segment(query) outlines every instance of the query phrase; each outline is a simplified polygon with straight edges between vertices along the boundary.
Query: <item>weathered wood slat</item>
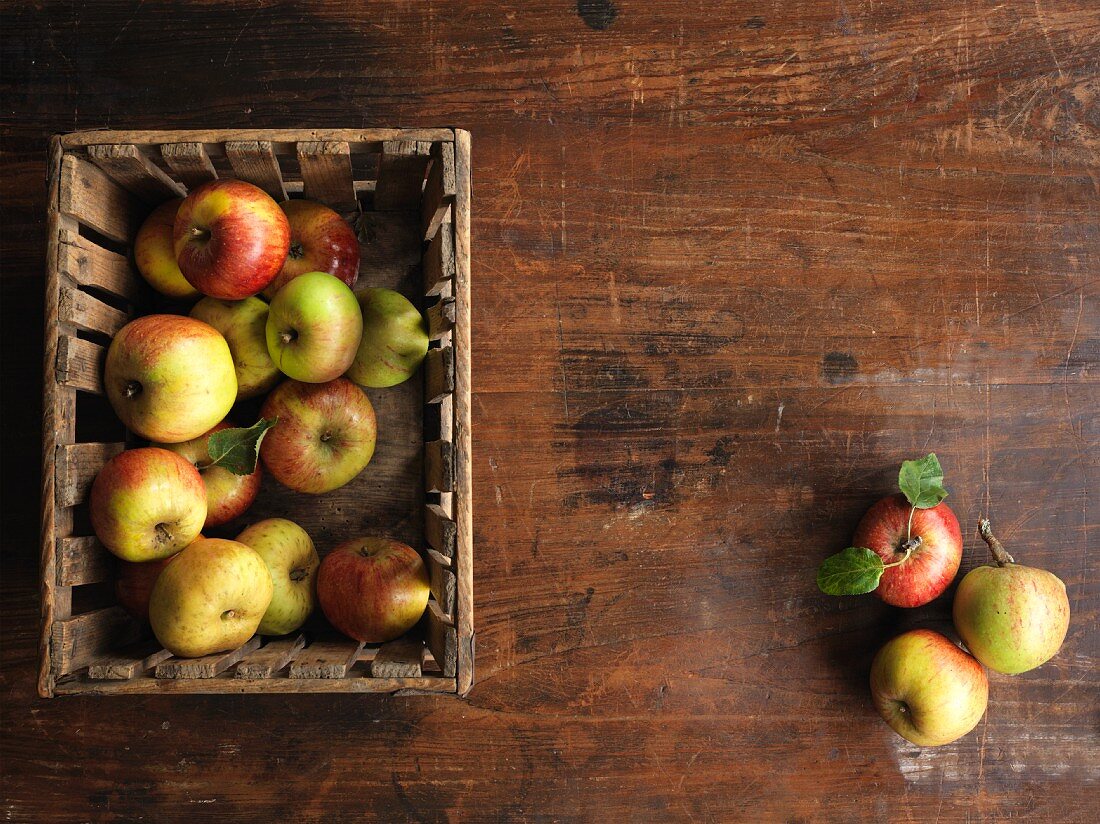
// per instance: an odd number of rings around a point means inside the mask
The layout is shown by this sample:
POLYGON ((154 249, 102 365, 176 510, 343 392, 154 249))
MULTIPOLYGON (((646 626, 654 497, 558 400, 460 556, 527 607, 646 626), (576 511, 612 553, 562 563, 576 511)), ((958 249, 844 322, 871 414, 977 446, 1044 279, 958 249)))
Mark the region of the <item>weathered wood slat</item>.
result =
POLYGON ((112 336, 122 328, 129 320, 127 314, 92 296, 75 288, 63 287, 60 294, 59 313, 59 322, 87 331, 93 331, 112 336))
POLYGON ((454 131, 444 128, 404 129, 399 128, 336 129, 220 129, 139 130, 111 130, 78 132, 62 136, 60 143, 65 149, 105 143, 143 143, 154 144, 196 142, 208 145, 231 141, 270 141, 279 154, 293 155, 296 142, 313 140, 337 140, 348 142, 354 151, 380 151, 383 142, 395 140, 424 141, 454 141, 454 131))
POLYGON ((454 354, 452 346, 446 346, 429 350, 424 362, 425 403, 438 403, 443 396, 453 391, 455 386, 454 377, 454 354))
POLYGON ((455 189, 454 143, 437 143, 432 150, 432 160, 424 190, 421 208, 421 216, 425 240, 431 240, 442 225, 453 220, 452 207, 455 189))
POLYGON ((352 167, 348 143, 340 141, 311 141, 298 143, 298 154, 304 186, 304 197, 319 201, 339 212, 355 211, 358 206, 353 180, 352 167))
POLYGON ((431 592, 445 615, 454 616, 457 590, 456 577, 450 566, 450 560, 429 550, 428 566, 431 592))
POLYGON ((430 545, 443 556, 449 558, 453 557, 454 553, 456 534, 456 527, 454 521, 449 518, 442 508, 434 504, 426 504, 424 512, 424 528, 425 538, 430 545))
POLYGON ((425 492, 451 492, 453 484, 454 468, 453 462, 454 458, 451 442, 438 440, 426 443, 424 455, 425 492))
POLYGON ((407 638, 402 638, 382 645, 371 661, 370 668, 372 677, 379 678, 408 678, 421 676, 421 656, 423 645, 420 641, 407 638))
POLYGON ((134 144, 106 144, 89 146, 87 151, 89 158, 122 187, 148 203, 156 203, 174 197, 183 197, 186 193, 186 187, 174 180, 153 163, 134 144))
POLYGON ((445 677, 453 677, 456 673, 457 651, 457 638, 455 626, 451 618, 443 613, 434 599, 429 599, 428 606, 426 613, 428 646, 445 677))
POLYGON ((430 159, 416 141, 399 140, 384 142, 379 165, 378 179, 374 195, 374 209, 379 211, 419 210, 422 197, 426 169, 430 159))
POLYGON ((88 668, 88 678, 95 680, 129 680, 146 672, 171 657, 170 653, 154 640, 138 643, 129 649, 103 656, 92 662, 88 668))
POLYGON ((140 625, 130 617, 128 613, 120 607, 112 606, 55 622, 52 631, 51 655, 54 672, 59 675, 81 669, 111 649, 133 642, 140 634, 140 625))
POLYGON ((98 394, 103 394, 102 378, 105 348, 91 342, 66 335, 59 338, 56 362, 55 378, 58 383, 64 386, 98 394))
POLYGON ((246 655, 259 648, 261 641, 260 636, 254 636, 243 645, 233 650, 190 659, 174 657, 164 661, 156 666, 156 677, 166 679, 213 678, 238 662, 246 655))
POLYGON ((287 195, 283 182, 281 171, 270 141, 266 140, 249 141, 239 140, 232 140, 225 143, 225 153, 236 175, 241 179, 254 184, 268 193, 271 197, 280 202, 286 199, 287 195))
POLYGON ((305 636, 300 633, 290 637, 270 640, 266 645, 245 657, 238 665, 235 671, 235 677, 245 679, 269 679, 283 669, 298 653, 305 645, 305 636))
POLYGON ((142 287, 140 275, 132 269, 126 257, 106 249, 73 231, 62 229, 60 237, 59 256, 60 272, 78 285, 95 287, 133 302, 141 295, 142 287))
POLYGON ((133 196, 115 182, 97 166, 90 162, 72 155, 65 155, 62 164, 59 192, 59 209, 62 214, 69 215, 108 238, 123 243, 128 243, 140 224, 141 210, 133 196))
POLYGON ((453 232, 446 230, 446 223, 443 230, 437 232, 429 244, 423 258, 423 286, 425 295, 430 296, 445 294, 452 289, 455 266, 455 256, 453 232))
POLYGON ((301 694, 305 693, 358 694, 394 693, 398 695, 425 693, 454 693, 456 688, 455 678, 445 678, 435 674, 416 678, 381 678, 363 677, 332 679, 296 679, 288 678, 254 679, 221 678, 207 679, 172 679, 138 678, 122 681, 75 678, 64 679, 56 687, 56 694, 63 695, 87 694, 96 695, 140 694, 301 694))
POLYGON ((71 536, 57 539, 57 584, 63 586, 74 586, 110 580, 114 572, 113 556, 109 552, 95 537, 85 536, 75 537, 71 536))
POLYGON ((427 309, 426 313, 429 329, 429 338, 438 339, 448 332, 452 330, 455 322, 455 302, 453 297, 445 297, 427 309))
POLYGON ((125 448, 124 443, 77 443, 57 446, 55 463, 56 495, 58 505, 64 507, 72 506, 86 500, 92 483, 96 475, 106 462, 125 448))
POLYGON ((289 677, 296 679, 314 678, 331 679, 345 678, 349 670, 356 661, 363 644, 352 640, 317 640, 299 654, 291 664, 289 677))
POLYGON ((208 181, 217 179, 218 175, 202 142, 181 142, 179 143, 165 143, 160 146, 161 155, 176 176, 189 188, 194 188, 208 181))

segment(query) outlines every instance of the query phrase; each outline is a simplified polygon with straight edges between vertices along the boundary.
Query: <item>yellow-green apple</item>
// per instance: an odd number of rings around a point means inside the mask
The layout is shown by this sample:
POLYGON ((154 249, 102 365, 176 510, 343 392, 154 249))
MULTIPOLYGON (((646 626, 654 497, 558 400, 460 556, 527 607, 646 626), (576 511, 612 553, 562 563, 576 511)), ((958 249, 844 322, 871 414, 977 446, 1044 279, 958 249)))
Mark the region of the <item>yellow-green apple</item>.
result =
POLYGON ((363 391, 346 379, 340 378, 324 384, 312 384, 286 380, 267 396, 260 415, 269 420, 278 418, 278 424, 267 433, 260 446, 260 455, 270 474, 290 489, 315 494, 329 492, 346 484, 365 468, 373 455, 376 441, 376 420, 373 407, 363 391))
POLYGON ((891 640, 880 649, 872 663, 870 682, 874 705, 887 724, 902 737, 919 746, 937 746, 951 742, 972 731, 985 713, 988 699, 988 682, 982 665, 943 635, 926 628, 907 632, 891 640))
POLYGON ((360 259, 360 249, 356 234, 340 215, 328 207, 314 201, 299 199, 285 201, 279 205, 287 217, 290 230, 290 246, 289 253, 279 274, 264 290, 264 296, 270 299, 293 278, 306 273, 316 271, 326 272, 338 278, 350 287, 357 281, 360 259))
POLYGON ((401 636, 415 625, 423 613, 428 601, 429 581, 425 565, 419 554, 409 546, 393 539, 368 537, 350 540, 339 545, 322 561, 317 578, 318 597, 325 616, 336 629, 352 638, 369 643, 383 643, 401 636))
POLYGON ((254 550, 236 541, 209 538, 191 543, 158 577, 150 595, 149 619, 156 638, 171 653, 180 657, 196 657, 236 648, 248 641, 255 633, 272 597, 272 581, 266 565, 254 550))
POLYGON ((320 561, 312 540, 300 526, 286 519, 272 518, 261 521, 246 528, 235 540, 250 547, 259 554, 267 566, 273 582, 273 594, 270 604, 257 630, 263 635, 285 635, 301 627, 312 612, 315 604, 315 586, 316 572, 320 561))
POLYGON ((285 214, 268 194, 252 184, 237 179, 219 179, 203 184, 191 192, 179 207, 174 226, 174 246, 179 267, 187 281, 205 295, 227 300, 239 300, 259 293, 272 281, 282 268, 289 249, 289 227, 285 214))
POLYGON ((854 546, 869 548, 880 556, 886 567, 875 592, 885 603, 901 607, 917 607, 929 602, 943 593, 957 573, 962 555, 962 537, 957 518, 945 502, 927 509, 913 508, 901 493, 882 499, 869 509, 858 525, 853 541, 854 546))
POLYGON ((1045 570, 1017 564, 991 532, 989 521, 983 518, 979 523, 979 533, 989 546, 995 560, 995 566, 980 566, 970 571, 959 584, 953 603, 954 624, 964 644, 983 665, 1005 674, 1019 674, 1040 666, 1057 653, 1067 634, 1070 616, 1070 608, 1065 585, 1057 576, 1045 570))
POLYGON ((253 503, 260 489, 262 480, 262 468, 258 462, 255 471, 248 475, 239 475, 219 465, 210 466, 211 458, 208 450, 209 436, 215 432, 230 428, 233 424, 223 421, 199 437, 182 443, 158 445, 182 456, 198 469, 205 488, 207 505, 207 512, 204 529, 224 524, 243 514, 253 503))
POLYGON ((135 238, 133 247, 135 263, 141 275, 155 290, 169 297, 179 299, 193 299, 201 294, 183 277, 176 260, 173 235, 176 215, 182 199, 178 198, 163 203, 154 210, 141 226, 135 238))
POLYGON ((249 297, 239 301, 226 301, 206 296, 197 302, 190 312, 190 316, 210 325, 223 335, 229 347, 234 363, 238 387, 237 396, 239 400, 261 395, 273 388, 280 378, 280 373, 269 355, 266 340, 266 326, 268 315, 268 305, 258 297, 249 297))
MULTIPOLYGON (((139 562, 118 561, 116 565, 115 592, 118 603, 135 617, 142 621, 148 621, 150 595, 154 585, 161 572, 171 561, 178 557, 178 553, 155 561, 139 562)), ((200 540, 204 537, 200 534, 196 540, 200 540)))
POLYGON ((141 317, 125 325, 115 336, 108 349, 104 370, 104 387, 113 409, 128 429, 149 440, 164 443, 177 443, 198 437, 224 418, 234 403, 237 392, 235 369, 228 345, 220 333, 208 324, 183 316, 158 314, 141 317))
POLYGON ((427 353, 429 339, 427 325, 423 317, 413 304, 398 292, 383 288, 365 288, 356 293, 364 320, 362 338, 347 377, 361 385, 374 388, 390 387, 401 383, 413 375, 427 353))
POLYGON ((266 330, 267 347, 271 358, 282 372, 293 379, 313 383, 321 383, 335 379, 344 373, 352 363, 361 339, 363 319, 354 294, 347 285, 334 276, 321 272, 310 272, 296 277, 278 292, 270 304, 266 330))
POLYGON ((124 451, 111 458, 98 473, 91 487, 89 510, 93 530, 103 545, 116 556, 127 561, 141 562, 155 560, 175 554, 194 541, 200 532, 206 517, 206 494, 197 469, 181 456, 161 448, 147 447, 124 451))

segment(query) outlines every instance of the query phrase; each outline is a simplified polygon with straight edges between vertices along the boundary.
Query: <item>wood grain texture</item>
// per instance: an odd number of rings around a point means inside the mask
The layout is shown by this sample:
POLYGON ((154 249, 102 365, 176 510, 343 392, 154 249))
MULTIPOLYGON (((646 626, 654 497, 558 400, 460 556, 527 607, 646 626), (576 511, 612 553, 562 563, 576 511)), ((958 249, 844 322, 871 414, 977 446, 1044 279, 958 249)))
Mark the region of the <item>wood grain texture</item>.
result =
POLYGON ((171 653, 161 647, 160 643, 154 640, 140 642, 129 649, 95 659, 88 667, 87 677, 92 680, 102 680, 123 681, 132 679, 145 673, 171 657, 171 653))
POLYGON ((344 638, 338 640, 316 639, 291 662, 289 674, 290 679, 344 679, 356 660, 364 644, 344 638))
MULTIPOLYGON (((1 760, 6 816, 16 821, 181 819, 555 821, 1047 821, 1092 823, 1098 803, 1098 582, 1098 383, 1096 52, 1100 12, 1087 0, 727 3, 707 8, 677 0, 526 4, 511 9, 488 3, 97 4, 46 1, 3 11, 3 286, 4 386, 38 385, 45 205, 45 135, 85 127, 315 127, 454 122, 473 131, 472 394, 477 608, 477 681, 466 700, 420 695, 235 695, 253 684, 228 674, 203 682, 210 694, 126 694, 127 683, 62 678, 58 691, 110 693, 40 702, 34 694, 38 598, 32 473, 43 412, 33 403, 4 403, 4 527, 1 760), (1018 678, 991 675, 991 709, 974 733, 937 750, 908 746, 876 718, 865 683, 872 653, 892 634, 919 624, 950 631, 950 595, 917 612, 892 610, 872 598, 824 599, 812 584, 818 562, 846 544, 865 509, 894 487, 897 461, 934 449, 942 457, 953 507, 967 530, 963 571, 985 560, 969 525, 988 512, 1012 552, 1066 580, 1074 616, 1064 648, 1048 665, 1018 678)), ((367 504, 354 517, 321 503, 323 533, 338 517, 374 529, 367 504)), ((387 271, 418 291, 421 273, 411 261, 387 271)), ((293 160, 297 136, 273 145, 281 161, 293 160)), ((333 691, 370 679, 328 679, 333 691)), ((423 241, 420 214, 408 230, 423 241)))
POLYGON ((255 679, 268 679, 287 666, 305 645, 306 640, 304 635, 299 633, 290 637, 270 640, 260 649, 250 652, 237 666, 234 673, 236 678, 255 679))
POLYGON ((345 141, 304 141, 297 144, 297 153, 304 185, 304 197, 319 201, 340 212, 355 211, 358 205, 355 192, 349 146, 345 141))
POLYGON ((59 250, 59 263, 61 274, 79 286, 92 287, 132 302, 142 293, 141 281, 134 277, 134 272, 126 257, 106 249, 72 231, 62 229, 59 250))
POLYGON ((268 193, 271 197, 280 202, 286 199, 287 195, 279 165, 270 140, 257 140, 251 141, 242 139, 226 142, 223 146, 235 176, 254 184, 268 193))
POLYGON ((141 209, 131 195, 92 163, 74 156, 66 156, 62 166, 60 182, 59 207, 61 213, 75 218, 82 224, 117 242, 126 242, 134 233, 140 224, 141 209))
POLYGON ((158 664, 155 669, 156 679, 208 679, 213 678, 232 667, 249 654, 260 648, 261 642, 260 636, 253 636, 243 645, 234 649, 194 658, 184 658, 172 657, 158 664))
POLYGON ((89 159, 98 166, 122 187, 146 202, 155 204, 170 198, 183 197, 186 193, 186 187, 168 175, 154 164, 132 144, 89 145, 87 152, 89 159))
POLYGON ((161 155, 173 174, 189 188, 193 188, 218 177, 217 172, 202 142, 178 142, 161 145, 161 155))
POLYGON ((421 676, 421 656, 424 645, 420 639, 399 639, 382 645, 371 661, 370 668, 372 677, 387 678, 413 678, 421 676))

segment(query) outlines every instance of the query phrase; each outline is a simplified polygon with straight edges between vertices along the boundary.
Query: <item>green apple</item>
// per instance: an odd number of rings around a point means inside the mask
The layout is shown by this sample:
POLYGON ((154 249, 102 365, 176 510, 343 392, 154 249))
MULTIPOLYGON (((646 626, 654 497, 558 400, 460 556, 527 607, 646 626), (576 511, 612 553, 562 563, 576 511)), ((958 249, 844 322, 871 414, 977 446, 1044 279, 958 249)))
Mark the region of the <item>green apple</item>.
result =
POLYGON ((422 315, 411 302, 398 292, 383 288, 370 287, 359 290, 357 295, 363 318, 363 331, 362 338, 347 377, 361 385, 374 388, 390 387, 401 383, 413 375, 426 355, 429 341, 427 325, 422 315))
POLYGON ((315 576, 320 561, 312 540, 300 526, 286 519, 270 518, 247 527, 235 540, 256 550, 267 566, 273 580, 273 595, 270 604, 257 630, 263 635, 285 635, 298 629, 310 615, 315 605, 315 576))
POLYGON ((254 550, 236 541, 204 538, 189 545, 158 576, 150 596, 149 615, 151 626, 159 642, 172 654, 181 657, 196 657, 238 648, 253 636, 272 598, 273 586, 266 564, 254 550))
POLYGON ((270 305, 266 331, 268 351, 273 361, 284 374, 296 380, 311 383, 323 383, 339 377, 351 366, 361 339, 363 319, 354 294, 346 284, 332 275, 321 272, 310 272, 294 278, 276 294, 270 305))
POLYGON ((979 533, 989 546, 996 561, 996 566, 980 566, 970 571, 959 584, 953 604, 953 618, 956 629, 967 648, 981 663, 998 672, 1013 675, 1031 670, 1046 662, 1058 652, 1068 632, 1070 608, 1065 585, 1058 577, 1048 571, 1016 564, 993 535, 987 519, 979 521, 979 533))
POLYGON ((237 384, 233 359, 226 341, 218 331, 206 323, 185 316, 157 314, 141 317, 125 325, 115 336, 108 349, 104 370, 104 388, 112 407, 127 428, 144 438, 158 443, 177 443, 197 438, 227 416, 237 396, 237 384))
POLYGON ((191 309, 190 316, 208 324, 221 333, 226 340, 234 363, 238 387, 237 400, 246 399, 267 393, 278 381, 281 374, 270 357, 266 341, 266 327, 268 315, 268 305, 257 297, 249 297, 239 301, 228 301, 206 296, 191 309))
POLYGON ((988 681, 981 665, 942 634, 926 629, 908 631, 891 640, 880 649, 872 662, 870 682, 874 705, 887 724, 902 737, 919 746, 936 746, 952 742, 973 730, 985 712, 988 700, 988 681))
POLYGON ((161 203, 149 216, 139 229, 134 241, 134 261, 141 275, 155 290, 169 297, 179 299, 192 299, 200 296, 200 292, 187 281, 180 270, 175 255, 173 234, 176 215, 182 199, 178 198, 161 203))
POLYGON ((161 448, 148 447, 124 451, 110 459, 98 473, 92 485, 89 502, 89 515, 94 532, 104 546, 122 560, 134 562, 153 561, 170 556, 188 546, 200 533, 207 514, 206 492, 198 470, 181 456, 161 448))

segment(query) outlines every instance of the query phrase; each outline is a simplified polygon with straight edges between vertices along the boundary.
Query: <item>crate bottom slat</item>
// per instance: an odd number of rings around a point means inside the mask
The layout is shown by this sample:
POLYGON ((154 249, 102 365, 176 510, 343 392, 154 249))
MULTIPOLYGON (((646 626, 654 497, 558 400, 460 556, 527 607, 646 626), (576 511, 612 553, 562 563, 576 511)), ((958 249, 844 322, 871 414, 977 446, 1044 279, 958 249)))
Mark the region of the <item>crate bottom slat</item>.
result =
POLYGON ((289 678, 285 676, 254 680, 237 678, 230 672, 224 672, 215 677, 203 679, 160 679, 147 675, 126 680, 113 681, 93 680, 82 675, 64 677, 57 682, 54 689, 55 694, 135 694, 172 693, 176 694, 199 693, 222 694, 260 693, 391 693, 406 690, 446 693, 455 693, 457 679, 434 676, 424 676, 417 678, 382 678, 366 677, 324 678, 289 678))

